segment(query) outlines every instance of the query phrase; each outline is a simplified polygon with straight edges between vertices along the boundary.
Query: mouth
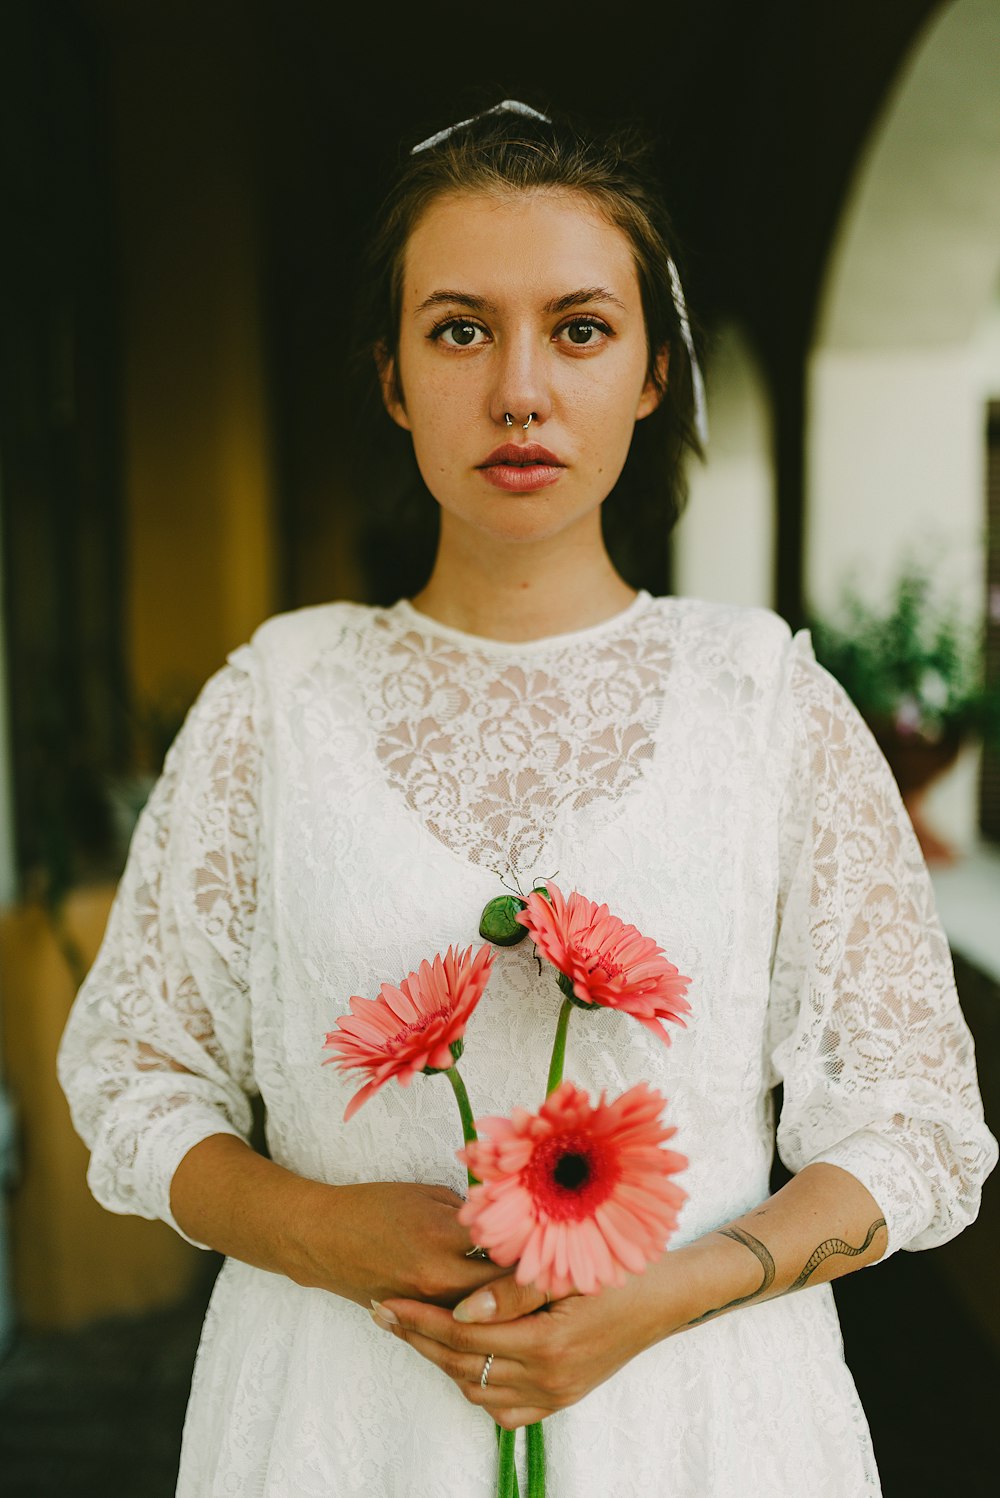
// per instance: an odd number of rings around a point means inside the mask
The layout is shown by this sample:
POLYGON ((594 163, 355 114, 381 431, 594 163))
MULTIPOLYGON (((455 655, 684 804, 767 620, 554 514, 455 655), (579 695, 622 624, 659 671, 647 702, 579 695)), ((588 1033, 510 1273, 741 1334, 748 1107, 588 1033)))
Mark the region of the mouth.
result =
POLYGON ((549 450, 536 443, 524 444, 505 444, 495 449, 477 468, 491 485, 513 492, 525 492, 546 487, 556 482, 564 471, 565 465, 549 450))

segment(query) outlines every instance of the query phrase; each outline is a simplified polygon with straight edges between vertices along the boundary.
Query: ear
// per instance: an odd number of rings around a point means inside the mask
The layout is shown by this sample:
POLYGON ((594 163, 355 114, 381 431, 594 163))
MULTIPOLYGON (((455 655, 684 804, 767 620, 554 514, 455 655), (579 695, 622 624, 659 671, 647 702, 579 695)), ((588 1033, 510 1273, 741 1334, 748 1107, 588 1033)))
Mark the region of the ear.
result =
POLYGON ((401 388, 397 375, 396 362, 384 343, 380 342, 375 347, 374 354, 384 406, 392 420, 403 429, 409 431, 410 425, 407 417, 401 388))
POLYGON ((647 378, 640 397, 636 413, 636 421, 652 413, 660 405, 667 383, 669 360, 669 345, 663 345, 654 362, 654 368, 647 378))

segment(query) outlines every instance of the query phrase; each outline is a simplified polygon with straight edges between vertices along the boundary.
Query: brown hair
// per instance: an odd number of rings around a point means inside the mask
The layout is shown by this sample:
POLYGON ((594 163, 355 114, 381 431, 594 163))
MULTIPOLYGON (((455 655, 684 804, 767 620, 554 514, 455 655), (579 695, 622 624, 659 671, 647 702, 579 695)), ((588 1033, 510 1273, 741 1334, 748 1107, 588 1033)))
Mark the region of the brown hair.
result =
MULTIPOLYGON (((374 359, 390 354, 397 369, 404 261, 409 237, 433 201, 446 194, 505 194, 551 189, 582 193, 628 239, 633 252, 646 328, 650 375, 660 387, 662 398, 657 410, 638 424, 626 466, 604 510, 607 541, 622 572, 635 572, 620 559, 630 531, 635 537, 653 515, 663 541, 682 509, 685 495, 682 466, 687 450, 701 453, 694 425, 694 396, 691 365, 673 298, 668 262, 682 260, 656 173, 651 143, 633 127, 592 134, 563 119, 541 120, 507 110, 478 116, 434 144, 404 158, 382 204, 364 263, 365 283, 359 305, 359 345, 372 375, 374 359), (661 379, 661 350, 669 350, 666 379, 661 379)), ((649 544, 639 539, 637 552, 649 544)))

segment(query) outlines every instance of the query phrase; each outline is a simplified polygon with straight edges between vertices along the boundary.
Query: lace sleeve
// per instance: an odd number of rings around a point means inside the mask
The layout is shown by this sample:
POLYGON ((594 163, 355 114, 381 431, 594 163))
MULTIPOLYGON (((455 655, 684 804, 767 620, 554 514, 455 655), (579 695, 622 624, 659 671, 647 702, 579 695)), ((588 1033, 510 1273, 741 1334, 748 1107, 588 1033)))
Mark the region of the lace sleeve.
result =
POLYGON ((174 1171, 189 1148, 215 1132, 247 1136, 251 1123, 248 1095, 253 1089, 247 970, 249 941, 255 910, 257 748, 252 727, 252 684, 246 671, 231 663, 210 680, 187 718, 137 826, 100 952, 75 1002, 59 1049, 59 1075, 76 1127, 92 1152, 87 1182, 98 1201, 112 1211, 166 1220, 180 1232, 169 1211, 169 1188, 174 1171))
POLYGON ((837 682, 815 661, 806 632, 796 635, 790 662, 795 748, 782 825, 779 925, 771 983, 771 1053, 776 1076, 785 1085, 777 1148, 792 1171, 818 1159, 837 1164, 859 1178, 878 1202, 889 1227, 889 1248, 921 1249, 945 1242, 976 1218, 982 1183, 997 1159, 996 1143, 984 1125, 971 1039, 959 1007, 948 945, 936 913, 930 879, 894 780, 867 726, 837 682))

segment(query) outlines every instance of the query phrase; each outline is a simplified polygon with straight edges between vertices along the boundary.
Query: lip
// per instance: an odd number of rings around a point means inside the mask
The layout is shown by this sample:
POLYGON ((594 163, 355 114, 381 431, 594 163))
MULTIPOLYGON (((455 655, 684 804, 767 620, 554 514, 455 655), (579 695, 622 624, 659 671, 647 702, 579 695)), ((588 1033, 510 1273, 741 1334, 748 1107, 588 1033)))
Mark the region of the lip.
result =
POLYGON ((506 443, 495 449, 478 467, 482 469, 492 466, 503 465, 527 466, 533 464, 541 464, 554 467, 562 467, 560 460, 549 450, 537 443, 516 444, 506 443))
POLYGON ((551 451, 537 443, 517 444, 508 443, 496 448, 478 467, 488 483, 511 492, 530 492, 553 484, 560 478, 565 466, 551 451))

